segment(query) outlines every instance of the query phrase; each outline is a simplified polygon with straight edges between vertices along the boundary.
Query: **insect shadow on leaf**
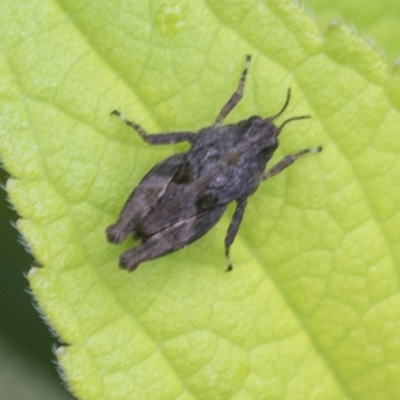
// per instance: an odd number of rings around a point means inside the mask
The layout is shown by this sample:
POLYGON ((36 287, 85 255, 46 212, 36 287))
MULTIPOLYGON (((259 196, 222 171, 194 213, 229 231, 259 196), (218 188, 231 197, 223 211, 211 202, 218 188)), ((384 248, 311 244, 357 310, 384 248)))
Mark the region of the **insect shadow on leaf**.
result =
POLYGON ((285 157, 270 169, 265 171, 265 167, 278 146, 278 137, 285 125, 292 121, 310 118, 306 115, 291 117, 278 126, 274 124, 275 119, 283 114, 290 102, 291 90, 288 89, 285 103, 278 113, 265 119, 255 115, 236 124, 223 125, 224 120, 242 98, 247 74, 252 56, 246 56, 246 65, 236 90, 220 112, 212 126, 201 129, 198 133, 190 132, 180 132, 149 134, 138 124, 129 120, 115 109, 111 114, 117 116, 138 133, 143 140, 152 145, 163 145, 187 141, 191 146, 187 152, 172 155, 158 164, 149 171, 130 195, 121 212, 117 221, 106 229, 108 241, 119 245, 130 233, 142 243, 120 255, 120 266, 129 271, 135 270, 142 262, 151 260, 178 250, 195 241, 209 231, 220 219, 229 203, 235 200, 237 205, 225 238, 225 254, 227 262, 227 271, 233 270, 229 252, 242 220, 249 196, 255 192, 261 182, 278 174, 306 153, 322 151, 322 146, 303 150, 285 157))

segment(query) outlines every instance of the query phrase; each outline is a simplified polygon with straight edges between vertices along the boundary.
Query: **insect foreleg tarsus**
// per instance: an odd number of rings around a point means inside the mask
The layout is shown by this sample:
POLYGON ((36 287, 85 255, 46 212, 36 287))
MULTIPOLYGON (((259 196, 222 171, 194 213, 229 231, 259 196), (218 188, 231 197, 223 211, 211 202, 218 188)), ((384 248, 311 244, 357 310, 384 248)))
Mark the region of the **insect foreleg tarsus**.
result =
POLYGON ((246 63, 244 71, 242 73, 237 90, 236 90, 220 112, 213 126, 218 126, 222 125, 224 120, 227 116, 243 97, 243 91, 247 74, 252 56, 248 55, 246 57, 246 63))
POLYGON ((247 198, 243 199, 237 200, 237 206, 233 216, 225 238, 225 254, 227 261, 227 272, 232 270, 233 268, 229 253, 230 247, 232 244, 238 231, 240 225, 244 214, 245 208, 247 204, 247 198))
POLYGON ((110 115, 116 115, 125 122, 125 124, 135 130, 144 141, 152 145, 160 145, 177 143, 185 141, 191 141, 196 134, 191 132, 178 132, 155 134, 149 134, 138 124, 134 122, 129 120, 122 114, 118 110, 114 110, 110 115))
POLYGON ((264 172, 261 178, 261 180, 266 180, 276 175, 285 169, 292 164, 299 158, 305 154, 310 153, 316 153, 322 151, 322 146, 317 147, 309 149, 305 149, 298 152, 297 153, 286 156, 270 169, 264 172))

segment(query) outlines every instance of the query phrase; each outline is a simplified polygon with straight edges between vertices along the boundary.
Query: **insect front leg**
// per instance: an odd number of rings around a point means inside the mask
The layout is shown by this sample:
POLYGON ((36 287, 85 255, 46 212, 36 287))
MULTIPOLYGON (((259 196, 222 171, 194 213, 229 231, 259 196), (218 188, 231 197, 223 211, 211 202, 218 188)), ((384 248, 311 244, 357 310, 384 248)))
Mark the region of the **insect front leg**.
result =
POLYGON ((274 166, 270 169, 264 172, 262 176, 261 180, 266 180, 276 175, 285 169, 292 164, 299 158, 303 155, 309 153, 316 153, 322 151, 322 146, 318 146, 320 147, 310 149, 306 149, 299 151, 299 152, 285 157, 281 160, 274 166))
POLYGON ((213 126, 221 126, 224 120, 227 116, 232 110, 239 102, 243 96, 243 91, 247 74, 251 59, 251 55, 246 55, 246 63, 244 71, 242 73, 237 90, 236 90, 220 112, 213 126))
POLYGON ((243 199, 237 201, 237 207, 234 214, 227 232, 225 239, 225 254, 227 261, 227 271, 231 271, 233 268, 229 253, 230 247, 233 242, 235 237, 237 233, 242 220, 247 202, 247 198, 243 199))
POLYGON ((116 115, 125 122, 125 124, 135 130, 144 141, 152 145, 160 145, 177 143, 185 141, 191 141, 196 134, 192 132, 178 132, 155 134, 149 134, 138 124, 134 122, 129 120, 122 114, 117 110, 111 111, 111 115, 116 115))

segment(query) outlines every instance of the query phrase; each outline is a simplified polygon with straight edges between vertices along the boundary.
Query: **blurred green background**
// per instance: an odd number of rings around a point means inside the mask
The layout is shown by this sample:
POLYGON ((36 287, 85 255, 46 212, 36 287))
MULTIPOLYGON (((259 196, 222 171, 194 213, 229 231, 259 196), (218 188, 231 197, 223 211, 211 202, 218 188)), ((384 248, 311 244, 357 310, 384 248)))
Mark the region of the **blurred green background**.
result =
MULTIPOLYGON (((10 208, 5 190, 0 190, 0 252, 1 256, 0 275, 0 400, 19 400, 54 399, 67 400, 73 398, 63 386, 54 363, 55 357, 51 349, 59 345, 57 339, 53 336, 33 305, 33 300, 28 291, 28 283, 25 276, 34 262, 33 257, 25 251, 23 246, 19 242, 19 234, 11 223, 18 219, 16 212, 10 208)), ((0 170, 0 182, 4 185, 8 177, 4 170, 0 170)))

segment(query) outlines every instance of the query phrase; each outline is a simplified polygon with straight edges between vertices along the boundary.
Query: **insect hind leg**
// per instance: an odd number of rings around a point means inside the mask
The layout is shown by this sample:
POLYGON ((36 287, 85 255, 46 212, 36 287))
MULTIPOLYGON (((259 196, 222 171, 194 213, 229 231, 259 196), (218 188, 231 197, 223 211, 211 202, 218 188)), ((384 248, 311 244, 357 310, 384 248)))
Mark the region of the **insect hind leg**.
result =
POLYGON ((232 270, 233 268, 229 253, 230 247, 232 244, 238 231, 240 225, 244 214, 245 208, 247 204, 247 199, 242 200, 238 200, 236 209, 232 219, 225 238, 225 254, 227 261, 227 272, 232 270))
POLYGON ((216 119, 214 126, 220 126, 228 115, 239 102, 243 96, 243 91, 247 74, 252 56, 248 55, 246 57, 246 63, 244 71, 242 73, 237 90, 236 90, 228 101, 222 109, 216 119))
POLYGON ((199 214, 194 215, 188 218, 179 220, 166 228, 155 233, 144 240, 141 244, 130 250, 122 254, 120 258, 120 267, 132 271, 136 269, 140 263, 154 259, 178 250, 195 241, 209 231, 221 218, 226 208, 226 205, 218 205, 199 214))

